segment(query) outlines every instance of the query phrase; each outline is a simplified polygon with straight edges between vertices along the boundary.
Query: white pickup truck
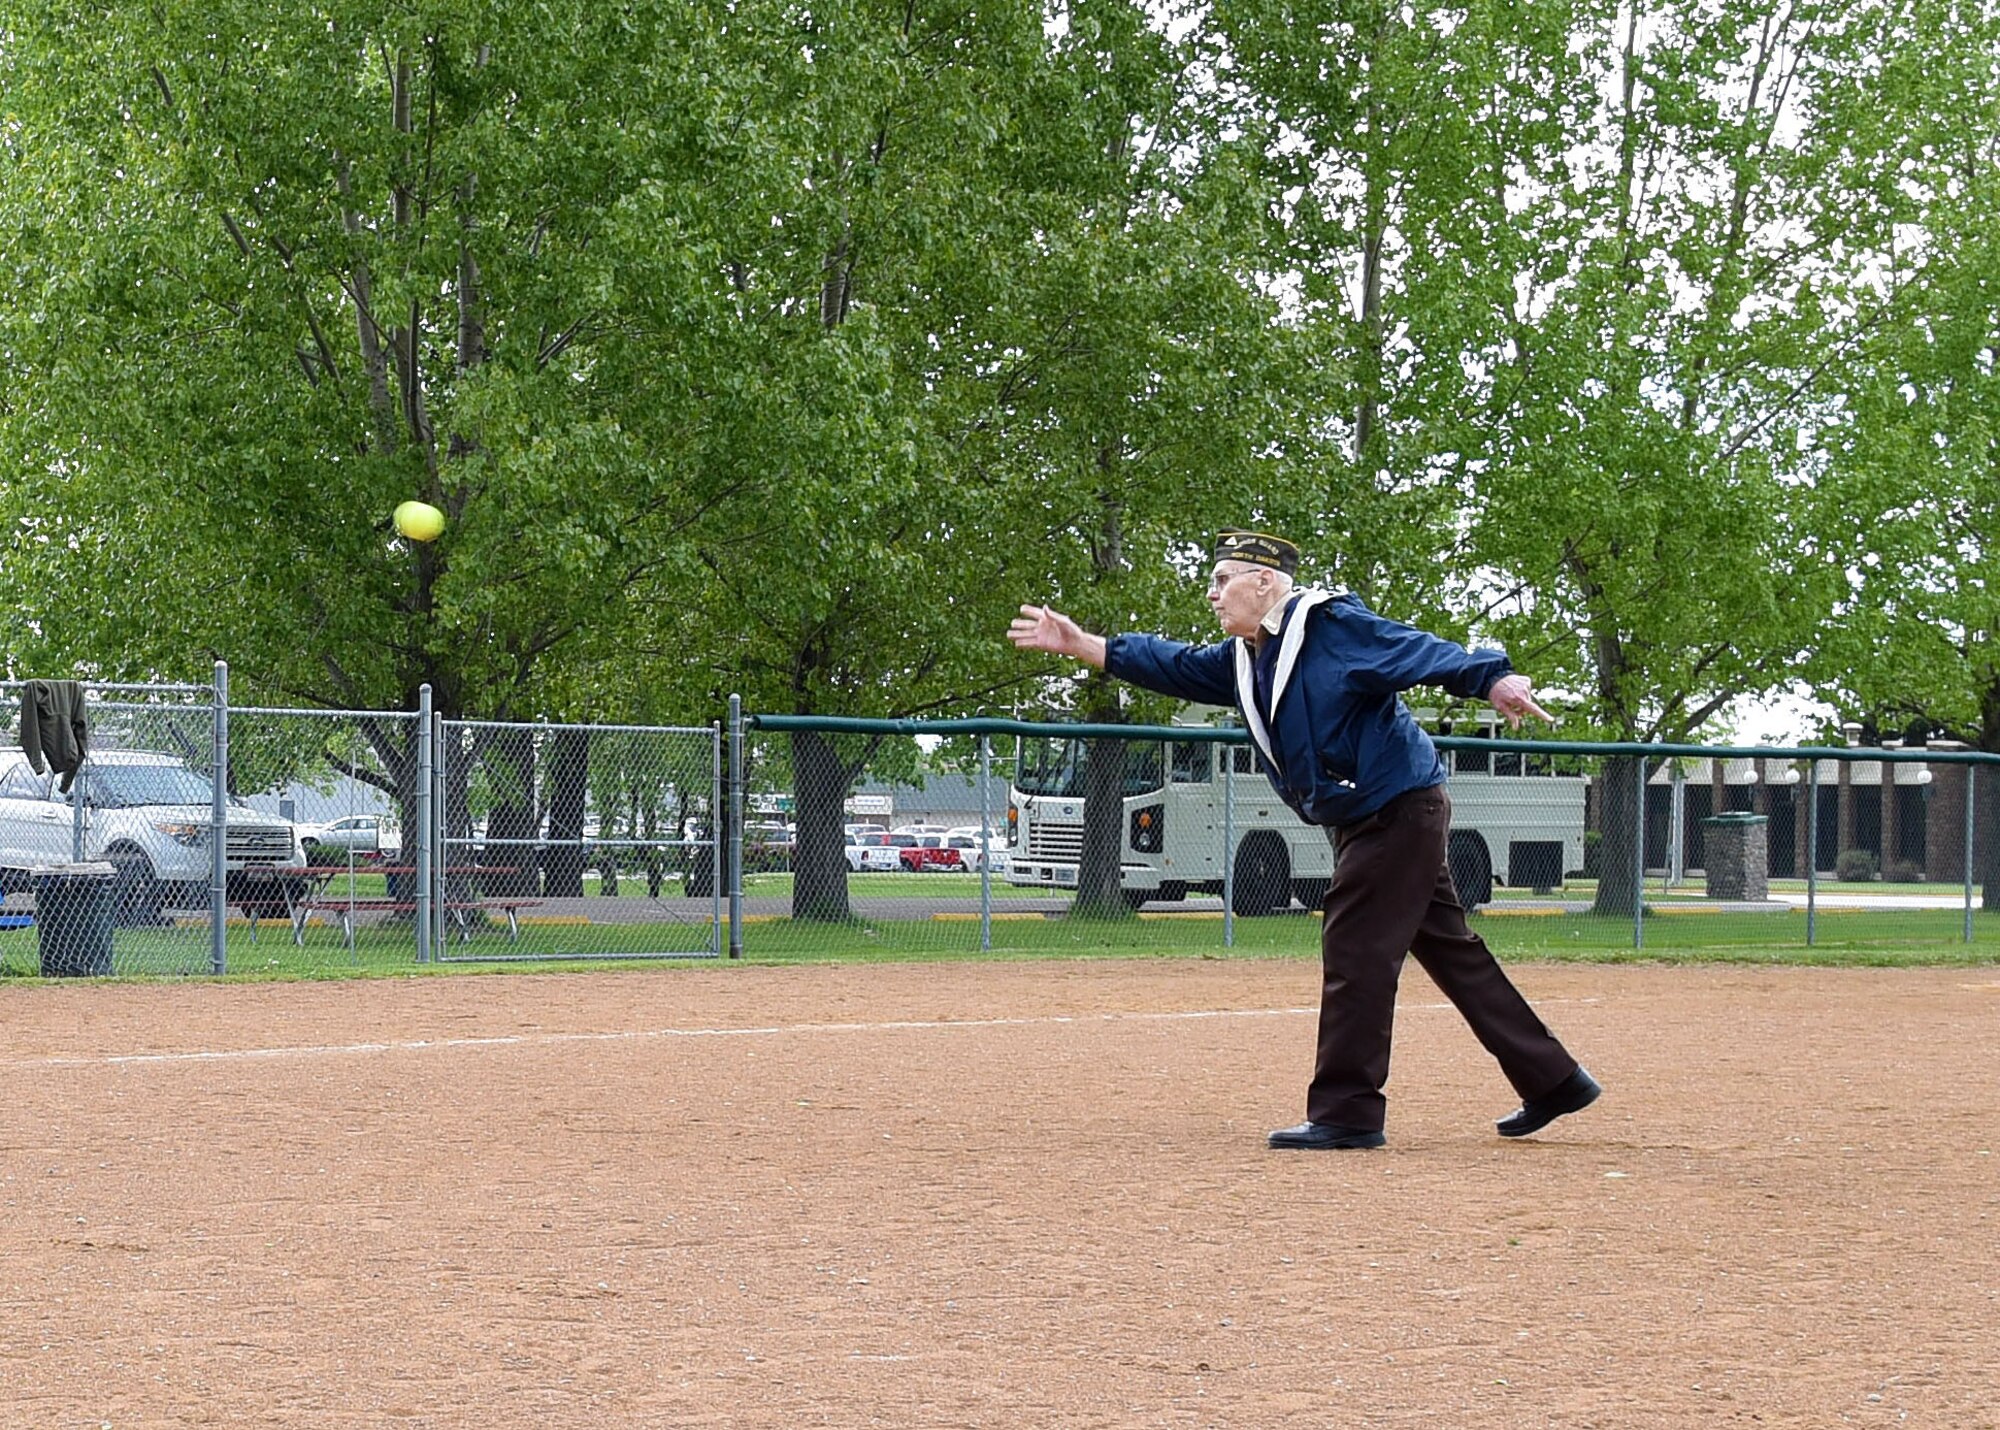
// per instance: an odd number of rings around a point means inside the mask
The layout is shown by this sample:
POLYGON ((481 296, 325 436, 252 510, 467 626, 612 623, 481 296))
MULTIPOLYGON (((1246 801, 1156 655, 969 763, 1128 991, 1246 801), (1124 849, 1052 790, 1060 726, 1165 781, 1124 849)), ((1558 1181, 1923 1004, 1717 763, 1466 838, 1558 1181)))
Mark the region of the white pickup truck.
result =
MULTIPOLYGON (((160 923, 165 909, 207 910, 212 870, 213 785, 208 777, 171 753, 113 749, 89 754, 70 794, 59 793, 52 773, 36 773, 21 752, 0 753, 0 884, 27 888, 33 869, 83 860, 110 862, 117 870, 115 920, 129 927, 160 923), (80 852, 72 797, 84 792, 80 852)), ((226 812, 225 883, 229 903, 261 913, 283 912, 286 902, 276 869, 305 863, 296 826, 276 816, 231 804, 226 812)))

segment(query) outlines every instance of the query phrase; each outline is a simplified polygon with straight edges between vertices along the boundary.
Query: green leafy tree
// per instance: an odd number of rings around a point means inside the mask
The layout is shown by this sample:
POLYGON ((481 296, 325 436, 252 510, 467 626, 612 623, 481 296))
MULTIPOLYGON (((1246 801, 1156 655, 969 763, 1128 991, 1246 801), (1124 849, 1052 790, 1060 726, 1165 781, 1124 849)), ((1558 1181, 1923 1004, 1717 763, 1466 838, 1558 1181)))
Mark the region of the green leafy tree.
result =
MULTIPOLYGON (((1133 4, 1079 4, 1053 39, 1036 9, 947 12, 865 1, 816 7, 435 3, 387 14, 349 4, 100 6, 22 0, 0 7, 0 84, 7 92, 0 230, 21 297, 0 319, 0 354, 13 374, 1 418, 11 538, 1 577, 23 618, 7 642, 16 667, 171 676, 195 653, 229 656, 242 694, 342 708, 411 707, 425 683, 446 715, 711 719, 734 690, 755 710, 919 714, 1000 699, 1025 676, 998 636, 1015 593, 1000 575, 1050 529, 1039 486, 1078 450, 1064 412, 1151 399, 1226 447, 1232 416, 1198 409, 1259 376, 1207 371, 1211 347, 1254 350, 1262 316, 1228 254, 1202 248, 1235 221, 1234 176, 1196 149, 1176 51, 1133 4), (447 533, 430 546, 396 540, 386 514, 408 496, 445 510, 447 533)), ((491 837, 526 836, 547 811, 575 824, 584 763, 537 773, 535 742, 491 736, 452 765, 458 795, 484 765, 491 837)), ((837 803, 861 761, 808 738, 792 756, 806 805, 801 884, 807 911, 845 911, 837 803)), ((390 782, 410 795, 414 760, 407 747, 381 751, 390 782)), ((1124 499, 1158 499, 1173 455, 1159 440, 1153 486, 1124 499)))
MULTIPOLYGON (((1988 752, 2000 752, 2000 381, 2000 182, 2000 81, 1991 60, 2000 47, 2000 13, 1990 6, 1921 5, 1880 22, 1895 39, 1857 104, 1856 143, 1844 157, 1868 201, 1900 219, 1907 242, 1884 267, 1882 282, 1908 288, 1908 310, 1870 337, 1862 369, 1818 436, 1828 466, 1816 533, 1847 579, 1835 615, 1805 671, 1814 692, 1881 733, 1944 734, 1988 752)), ((2000 910, 2000 781, 1989 777, 1976 790, 1984 906, 2000 910)))
MULTIPOLYGON (((1215 138, 1215 115, 1185 78, 1186 58, 1135 4, 1076 5, 1053 36, 1032 11, 934 12, 862 4, 814 12, 811 66, 836 65, 844 103, 794 115, 797 148, 814 154, 813 183, 731 258, 765 365, 741 392, 745 463, 759 496, 750 519, 703 525, 697 555, 709 577, 681 655, 754 711, 900 717, 1008 707, 1038 678, 1000 638, 1016 603, 1046 591, 1078 592, 1087 570, 1124 582, 1128 607, 1154 606, 1173 579, 1159 531, 1186 538, 1193 495, 1246 479, 1269 374, 1261 367, 1267 308, 1242 257, 1262 227, 1262 206, 1243 192, 1255 180, 1215 138)), ((841 804, 861 771, 884 757, 880 742, 797 732, 789 755, 799 799, 793 915, 834 920, 848 915, 841 804)))
MULTIPOLYGON (((0 234, 17 285, 0 336, 10 382, 1 434, 8 465, 9 547, 0 566, 16 611, 9 655, 18 669, 82 668, 109 677, 178 675, 194 656, 228 656, 242 694, 341 708, 412 708, 424 683, 445 715, 547 714, 548 676, 633 627, 633 590, 690 557, 689 527, 742 485, 717 395, 739 363, 731 292, 709 234, 731 216, 715 181, 783 183, 789 160, 743 122, 740 89, 759 85, 757 37, 732 34, 713 6, 439 3, 392 12, 346 4, 93 6, 52 1, 0 6, 0 87, 8 94, 0 234), (397 540, 387 513, 411 496, 443 508, 450 526, 431 546, 397 540)), ((402 743, 381 750, 391 783, 411 798, 414 751, 402 743)))
MULTIPOLYGON (((1327 295, 1320 311, 1354 357, 1353 445, 1364 474, 1403 495, 1408 530, 1451 578, 1425 589, 1475 629, 1495 635, 1537 680, 1582 696, 1585 731, 1630 740, 1692 736, 1737 698, 1783 682, 1833 610, 1840 573, 1811 537, 1811 485, 1824 463, 1806 438, 1837 400, 1860 347, 1907 299, 1872 282, 1895 231, 1884 207, 1853 202, 1857 175, 1840 161, 1887 11, 1725 4, 1414 7, 1245 1, 1224 6, 1253 75, 1293 137, 1304 269, 1327 295)), ((1635 772, 1615 761, 1607 771, 1600 911, 1631 911, 1635 772)))

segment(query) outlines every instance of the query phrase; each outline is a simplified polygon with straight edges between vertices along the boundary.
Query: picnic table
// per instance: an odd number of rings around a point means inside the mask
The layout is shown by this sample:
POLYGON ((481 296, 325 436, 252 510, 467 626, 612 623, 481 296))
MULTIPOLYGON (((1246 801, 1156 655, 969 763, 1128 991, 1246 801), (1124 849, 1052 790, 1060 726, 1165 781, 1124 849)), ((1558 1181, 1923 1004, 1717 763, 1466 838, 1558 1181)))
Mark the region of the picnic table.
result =
MULTIPOLYGON (((394 894, 382 896, 356 893, 351 876, 361 873, 406 877, 418 873, 414 865, 371 863, 281 866, 269 870, 283 895, 295 945, 302 946, 305 925, 315 913, 334 914, 339 920, 345 944, 353 952, 355 917, 361 913, 415 913, 416 899, 394 894), (332 886, 343 874, 351 879, 345 890, 332 886)), ((505 916, 510 942, 519 942, 519 910, 539 905, 540 899, 491 898, 476 896, 444 899, 441 905, 462 943, 469 941, 474 921, 495 912, 505 916)), ((478 864, 446 867, 442 872, 448 877, 510 876, 519 872, 515 867, 478 864)), ((251 913, 254 939, 256 917, 251 913)))

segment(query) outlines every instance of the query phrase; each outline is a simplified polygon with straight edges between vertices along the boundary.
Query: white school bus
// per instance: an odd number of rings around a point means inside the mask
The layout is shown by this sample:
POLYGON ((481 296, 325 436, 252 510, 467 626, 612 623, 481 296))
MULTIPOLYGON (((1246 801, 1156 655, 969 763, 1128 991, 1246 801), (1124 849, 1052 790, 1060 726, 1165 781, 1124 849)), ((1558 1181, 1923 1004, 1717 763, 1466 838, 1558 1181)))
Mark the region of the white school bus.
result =
MULTIPOLYGON (((1316 909, 1334 865, 1327 830, 1305 824, 1275 794, 1256 766, 1249 744, 1170 740, 1134 742, 1128 752, 1122 800, 1121 883, 1127 902, 1178 901, 1190 894, 1224 892, 1224 789, 1234 802, 1229 816, 1234 912, 1253 916, 1283 911, 1294 901, 1316 909)), ((1448 855, 1461 900, 1469 910, 1490 900, 1494 883, 1550 890, 1583 864, 1587 779, 1580 773, 1560 772, 1550 755, 1475 749, 1443 751, 1454 814, 1448 855)), ((1076 887, 1084 824, 1084 750, 1077 738, 1022 739, 1008 808, 1010 884, 1064 889, 1076 887)), ((1496 733, 1491 712, 1457 723, 1456 734, 1491 737, 1496 733)), ((1174 723, 1205 724, 1219 712, 1197 708, 1174 723)))

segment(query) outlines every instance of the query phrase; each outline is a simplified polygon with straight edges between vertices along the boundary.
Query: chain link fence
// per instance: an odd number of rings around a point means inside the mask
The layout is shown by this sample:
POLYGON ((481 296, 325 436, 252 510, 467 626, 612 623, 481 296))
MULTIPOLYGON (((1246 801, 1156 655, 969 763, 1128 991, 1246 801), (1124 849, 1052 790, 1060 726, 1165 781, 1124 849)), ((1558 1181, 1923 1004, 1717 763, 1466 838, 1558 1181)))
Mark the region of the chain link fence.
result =
POLYGON ((244 806, 292 826, 297 852, 284 866, 259 873, 277 897, 263 909, 245 907, 227 948, 229 972, 274 972, 405 967, 422 956, 417 917, 415 870, 420 858, 426 752, 417 713, 235 707, 228 712, 228 750, 244 806))
POLYGON ((289 863, 296 852, 289 826, 230 805, 228 779, 217 780, 220 713, 214 687, 187 685, 96 685, 51 692, 44 682, 0 684, 0 698, 14 715, 14 738, 0 760, 0 969, 56 975, 209 973, 215 970, 218 920, 227 900, 263 912, 282 907, 282 896, 251 880, 251 867, 289 863), (88 757, 75 766, 65 759, 64 743, 78 728, 87 732, 88 757))
POLYGON ((117 686, 80 682, 16 682, 0 690, 17 714, 0 771, 0 976, 313 974, 443 963, 720 956, 722 947, 726 809, 721 798, 721 736, 717 728, 493 724, 434 720, 425 697, 417 712, 229 707, 225 665, 210 686, 117 686), (85 758, 71 771, 56 769, 63 732, 77 733, 85 758), (47 758, 30 755, 47 733, 47 758))
POLYGON ((720 734, 714 728, 440 722, 438 842, 434 878, 437 958, 442 962, 719 956, 721 938, 726 810, 721 799, 720 734))
MULTIPOLYGON (((744 857, 739 930, 744 950, 766 956, 827 954, 859 944, 920 957, 1014 950, 1301 949, 1299 923, 1316 919, 1334 858, 1325 830, 1305 826, 1274 797, 1240 728, 1037 725, 1005 720, 891 722, 763 715, 743 723, 744 857), (786 844, 790 869, 759 860, 771 840, 786 844)), ((1454 812, 1448 864, 1475 927, 1503 954, 1556 957, 1626 951, 1724 956, 1862 942, 1887 948, 2000 942, 1984 893, 1994 876, 2000 757, 1959 749, 1777 749, 1565 743, 1439 733, 1454 812)))
MULTIPOLYGON (((416 712, 231 708, 224 666, 212 686, 78 686, 90 753, 71 777, 32 765, 18 723, 0 764, 0 975, 306 974, 438 964, 708 957, 830 959, 861 950, 901 957, 1310 950, 1333 855, 1325 831, 1303 825, 1275 799, 1240 728, 1058 725, 996 720, 917 722, 766 716, 705 728, 446 721, 416 712)), ((1584 744, 1502 739, 1460 728, 1439 734, 1454 809, 1449 868, 1474 924, 1503 956, 1750 956, 1823 946, 1987 948, 2000 940, 1988 895, 2000 870, 2000 757, 1952 747, 1794 750, 1584 744)), ((46 693, 17 682, 0 693, 29 719, 46 693)))

